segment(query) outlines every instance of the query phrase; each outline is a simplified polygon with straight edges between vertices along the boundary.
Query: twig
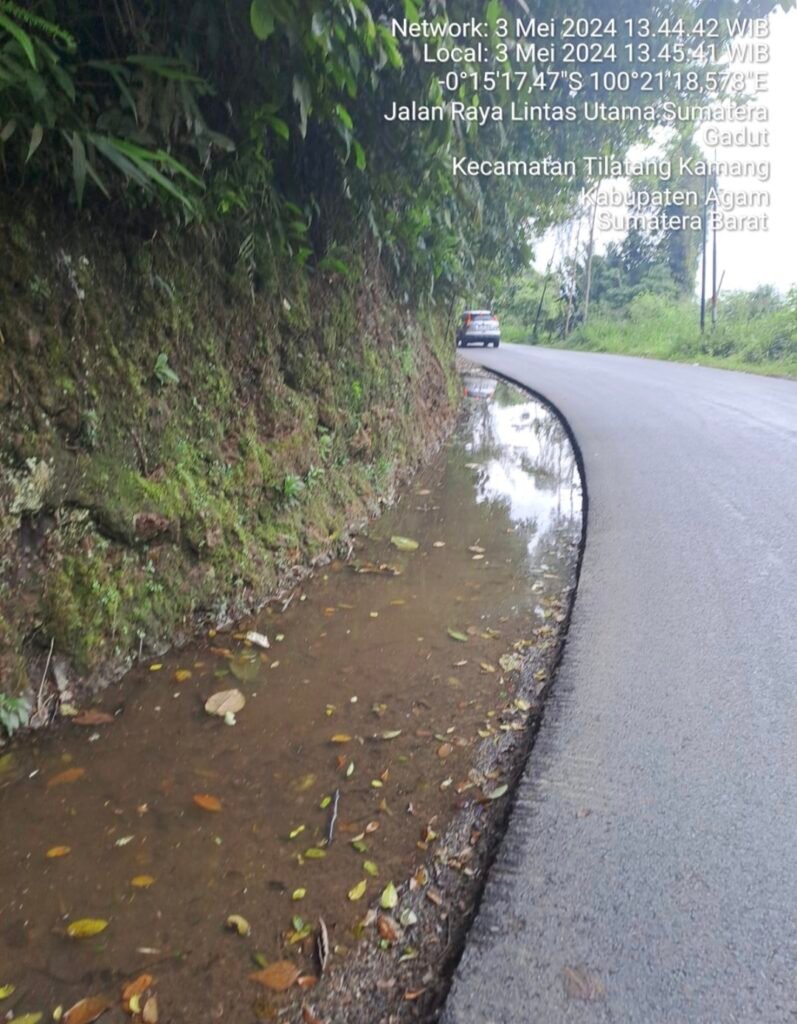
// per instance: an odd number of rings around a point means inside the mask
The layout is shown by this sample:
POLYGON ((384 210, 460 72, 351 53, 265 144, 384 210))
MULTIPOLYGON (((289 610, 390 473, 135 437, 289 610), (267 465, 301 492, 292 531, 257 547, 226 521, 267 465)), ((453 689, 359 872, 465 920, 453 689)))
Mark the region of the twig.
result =
POLYGON ((281 612, 284 613, 287 609, 293 600, 299 588, 298 588, 292 592, 288 598, 284 601, 282 605, 281 612))
POLYGON ((334 837, 334 830, 338 815, 338 807, 340 795, 340 790, 336 788, 334 795, 330 820, 327 835, 327 846, 331 845, 334 837))
POLYGON ((142 444, 135 430, 131 426, 130 432, 134 442, 139 458, 141 469, 143 476, 148 477, 149 475, 148 466, 145 452, 142 444))
POLYGON ((49 668, 54 646, 54 637, 52 637, 50 646, 37 697, 37 713, 41 714, 43 710, 42 697, 47 675, 49 668))

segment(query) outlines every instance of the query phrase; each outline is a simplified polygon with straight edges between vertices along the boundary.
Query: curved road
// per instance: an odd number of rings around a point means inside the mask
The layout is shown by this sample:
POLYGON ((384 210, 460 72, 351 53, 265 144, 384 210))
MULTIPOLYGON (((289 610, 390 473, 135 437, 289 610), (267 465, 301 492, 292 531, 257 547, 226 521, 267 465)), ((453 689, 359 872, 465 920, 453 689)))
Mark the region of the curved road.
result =
POLYGON ((565 653, 510 824, 444 1011, 444 1024, 736 1024, 797 1024, 797 382, 630 358, 507 346, 495 352, 470 351, 467 356, 535 389, 556 405, 569 422, 583 454, 589 498, 588 530, 582 572, 565 653))

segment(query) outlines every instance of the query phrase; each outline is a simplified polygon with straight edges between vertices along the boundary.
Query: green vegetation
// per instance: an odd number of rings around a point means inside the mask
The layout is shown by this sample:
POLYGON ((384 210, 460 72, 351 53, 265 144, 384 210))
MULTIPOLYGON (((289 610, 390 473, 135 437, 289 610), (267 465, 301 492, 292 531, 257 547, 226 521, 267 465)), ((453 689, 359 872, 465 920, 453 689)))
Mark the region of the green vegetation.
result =
POLYGON ((715 365, 763 373, 797 377, 797 289, 782 297, 774 288, 762 287, 750 292, 734 292, 719 296, 714 326, 709 305, 705 332, 701 332, 699 302, 670 272, 667 247, 639 234, 631 233, 621 244, 610 245, 606 253, 593 260, 591 301, 586 321, 584 295, 585 267, 583 261, 571 264, 565 273, 544 275, 532 270, 510 280, 498 300, 505 340, 715 365))
MULTIPOLYGON (((191 629, 199 617, 214 622, 256 606, 296 564, 330 549, 343 526, 385 500, 396 478, 440 438, 455 404, 450 316, 459 302, 489 298, 529 261, 532 234, 567 219, 585 179, 458 176, 451 172, 455 158, 573 159, 607 150, 619 155, 648 137, 649 126, 635 122, 577 125, 561 123, 384 123, 394 103, 443 101, 438 68, 423 64, 412 41, 396 42, 390 19, 453 21, 515 17, 515 6, 492 0, 255 0, 150 0, 113 4, 92 0, 0 0, 0 230, 5 242, 0 285, 0 676, 5 694, 24 694, 30 669, 53 638, 55 654, 88 679, 106 679, 135 656, 191 629)), ((620 0, 615 17, 737 14, 735 0, 620 0)), ((470 107, 513 100, 500 81, 495 94, 479 97, 463 81, 455 97, 470 107)), ((551 288, 534 319, 547 338, 562 304, 551 288)), ((562 13, 559 0, 537 0, 521 7, 540 20, 562 13)), ((605 15, 601 0, 576 0, 570 14, 605 15)), ((612 268, 595 265, 595 282, 609 294, 612 268)), ((746 15, 765 14, 773 0, 748 0, 746 15)), ((516 296, 531 309, 532 290, 523 285, 516 296)), ((580 100, 601 99, 587 83, 580 100)), ((565 83, 549 100, 567 100, 565 83)), ((569 323, 577 305, 569 288, 569 323)), ((624 101, 640 100, 634 83, 624 101)))

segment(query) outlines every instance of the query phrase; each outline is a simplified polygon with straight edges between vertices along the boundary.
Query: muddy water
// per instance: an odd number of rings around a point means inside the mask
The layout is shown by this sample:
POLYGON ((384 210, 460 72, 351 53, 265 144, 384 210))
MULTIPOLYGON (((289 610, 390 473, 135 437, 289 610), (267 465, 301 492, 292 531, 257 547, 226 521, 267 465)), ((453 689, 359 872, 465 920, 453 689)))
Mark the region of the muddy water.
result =
POLYGON ((317 972, 310 939, 302 939, 302 924, 325 918, 333 949, 331 967, 357 948, 357 923, 388 882, 403 883, 423 857, 428 825, 441 834, 460 802, 495 790, 501 778, 467 782, 477 749, 496 731, 496 709, 507 701, 507 684, 498 659, 562 613, 560 575, 580 532, 580 484, 571 449, 558 423, 543 407, 502 384, 484 389, 483 381, 473 386, 462 423, 445 451, 417 477, 399 504, 358 539, 349 564, 332 563, 296 592, 287 608, 278 603, 244 626, 269 636, 269 650, 247 644, 241 632, 221 633, 134 671, 97 706, 114 720, 94 726, 67 724, 0 760, 0 985, 16 986, 0 1010, 48 1015, 87 996, 107 996, 116 1003, 103 1020, 124 1019, 118 998, 122 985, 144 971, 154 976, 161 1022, 273 1019, 275 996, 248 977, 265 963, 288 956, 309 976, 317 972), (205 713, 204 702, 214 692, 236 687, 247 699, 232 725, 205 713), (68 925, 86 917, 108 923, 100 935, 70 939, 68 925), (247 937, 224 928, 228 915, 241 914, 252 928, 247 937), (418 541, 417 550, 400 551, 389 541, 394 534, 418 541), (332 842, 328 842, 334 792, 340 795, 332 842), (54 847, 69 847, 63 856, 47 857, 54 847))

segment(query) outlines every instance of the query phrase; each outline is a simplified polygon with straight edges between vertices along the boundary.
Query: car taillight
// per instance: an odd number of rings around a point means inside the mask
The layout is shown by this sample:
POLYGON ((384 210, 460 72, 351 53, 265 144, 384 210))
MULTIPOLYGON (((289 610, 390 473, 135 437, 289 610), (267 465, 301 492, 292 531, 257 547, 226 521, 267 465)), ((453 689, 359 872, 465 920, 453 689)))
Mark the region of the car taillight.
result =
POLYGON ((470 325, 472 321, 472 317, 469 313, 466 317, 465 325, 466 327, 470 325))

